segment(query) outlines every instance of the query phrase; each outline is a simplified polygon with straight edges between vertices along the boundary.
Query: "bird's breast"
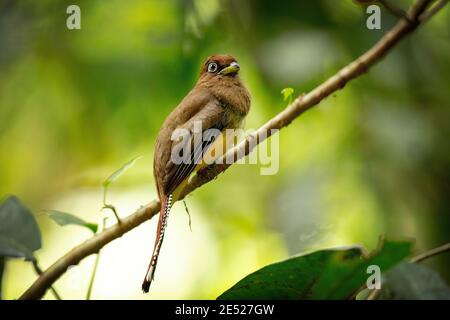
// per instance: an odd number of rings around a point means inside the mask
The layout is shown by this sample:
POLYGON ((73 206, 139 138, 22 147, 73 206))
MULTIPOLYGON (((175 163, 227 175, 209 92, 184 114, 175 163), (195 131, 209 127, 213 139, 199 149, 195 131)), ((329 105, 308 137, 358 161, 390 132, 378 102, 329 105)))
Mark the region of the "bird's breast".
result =
POLYGON ((207 83, 203 83, 212 93, 216 99, 220 102, 221 106, 227 111, 236 115, 241 118, 245 117, 248 113, 250 108, 251 100, 250 94, 244 85, 238 77, 229 77, 225 76, 208 81, 207 83))

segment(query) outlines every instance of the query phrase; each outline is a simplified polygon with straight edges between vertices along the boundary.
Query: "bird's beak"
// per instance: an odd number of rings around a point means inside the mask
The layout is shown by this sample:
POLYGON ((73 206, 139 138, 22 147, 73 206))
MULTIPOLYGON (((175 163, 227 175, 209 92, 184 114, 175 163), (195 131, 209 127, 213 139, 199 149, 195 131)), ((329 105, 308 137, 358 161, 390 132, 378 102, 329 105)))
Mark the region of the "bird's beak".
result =
POLYGON ((238 73, 240 69, 240 67, 238 63, 236 62, 232 62, 229 66, 221 70, 218 74, 221 75, 225 75, 234 73, 238 73))

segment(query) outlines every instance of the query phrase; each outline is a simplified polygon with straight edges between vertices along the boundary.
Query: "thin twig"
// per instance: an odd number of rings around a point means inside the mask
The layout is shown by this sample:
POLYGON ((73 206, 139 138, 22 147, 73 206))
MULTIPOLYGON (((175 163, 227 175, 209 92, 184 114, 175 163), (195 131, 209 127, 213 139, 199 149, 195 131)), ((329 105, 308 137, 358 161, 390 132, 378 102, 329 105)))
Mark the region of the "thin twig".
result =
POLYGON ((409 22, 409 18, 406 12, 401 8, 393 4, 388 0, 378 0, 379 3, 387 10, 392 14, 397 17, 408 20, 409 22))
POLYGON ((448 4, 449 0, 441 0, 434 5, 428 10, 421 15, 420 15, 419 19, 422 23, 428 20, 438 12, 446 5, 448 4))
MULTIPOLYGON (((99 262, 100 258, 100 253, 101 253, 100 249, 96 255, 96 256, 93 269, 92 272, 88 288, 86 295, 86 300, 90 300, 91 298, 92 290, 96 275, 99 262)), ((100 232, 104 230, 106 225, 107 217, 104 217, 102 221, 102 227, 100 232)))
MULTIPOLYGON (((415 23, 410 23, 403 18, 370 49, 358 58, 343 68, 337 73, 318 86, 307 94, 298 97, 285 109, 261 127, 237 146, 231 149, 227 154, 233 154, 236 161, 251 152, 256 146, 250 147, 252 141, 256 138, 258 143, 262 142, 274 133, 273 129, 280 129, 285 127, 304 112, 318 104, 324 99, 344 87, 347 83, 363 74, 379 61, 396 45, 407 35, 416 29, 420 24, 417 18, 426 8, 431 0, 417 0, 408 13, 415 23)), ((149 204, 139 209, 128 217, 121 219, 121 223, 114 225, 77 246, 60 258, 35 281, 23 294, 19 299, 38 299, 42 297, 50 286, 67 270, 68 266, 77 264, 86 257, 97 252, 105 245, 136 227, 140 224, 158 214, 160 207, 159 201, 155 200, 149 204)), ((231 164, 215 164, 205 168, 191 179, 180 195, 180 199, 206 183, 216 178, 221 173, 227 169, 231 164)))
POLYGON ((121 220, 118 214, 116 209, 113 205, 109 204, 105 204, 105 202, 101 210, 106 209, 110 209, 113 213, 119 225, 121 222, 121 220))
POLYGON ((91 300, 92 290, 96 274, 100 257, 100 250, 96 255, 94 265, 91 276, 88 288, 86 295, 86 300, 91 300))
POLYGON ((110 209, 113 213, 116 219, 119 224, 121 223, 121 220, 118 214, 116 209, 113 205, 109 204, 106 203, 107 189, 107 187, 104 188, 103 197, 103 206, 101 210, 106 209, 110 209))
POLYGON ((417 0, 411 7, 408 11, 408 16, 410 21, 414 23, 420 23, 419 16, 424 13, 430 4, 434 0, 417 0))
POLYGON ((423 261, 429 258, 433 257, 437 255, 445 252, 450 251, 450 243, 448 243, 441 246, 428 251, 414 257, 410 260, 411 262, 415 263, 423 261))
POLYGON ((191 216, 186 202, 184 198, 183 201, 183 202, 185 210, 189 218, 189 226, 191 233, 192 231, 191 220, 191 216))

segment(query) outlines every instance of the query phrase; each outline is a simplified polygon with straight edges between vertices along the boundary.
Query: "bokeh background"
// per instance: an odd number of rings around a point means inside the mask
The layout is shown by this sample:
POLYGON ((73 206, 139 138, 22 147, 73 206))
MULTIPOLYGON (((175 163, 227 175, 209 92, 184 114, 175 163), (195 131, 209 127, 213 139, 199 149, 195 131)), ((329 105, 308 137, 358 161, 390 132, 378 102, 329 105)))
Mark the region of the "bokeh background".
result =
MULTIPOLYGON (((137 154, 144 157, 111 187, 108 197, 123 217, 155 198, 152 164, 154 140, 163 120, 195 83, 200 65, 207 56, 216 53, 230 53, 237 57, 242 67, 242 76, 254 97, 246 128, 256 128, 285 107, 280 92, 284 87, 294 87, 296 95, 311 89, 370 47, 395 23, 396 19, 382 10, 382 30, 367 30, 364 8, 349 0, 295 1, 225 0, 111 1, 1 0, 0 5, 0 197, 15 194, 34 211, 43 235, 43 247, 36 255, 44 269, 70 249, 90 236, 90 231, 76 226, 60 227, 43 214, 43 209, 55 209, 72 213, 92 222, 100 222, 106 213, 101 211, 103 179, 137 154), (66 9, 71 3, 81 6, 81 30, 67 30, 66 9)), ((376 67, 279 132, 279 173, 272 176, 260 176, 260 165, 234 165, 218 179, 196 191, 187 201, 192 218, 192 233, 183 205, 178 203, 174 206, 151 295, 142 295, 140 288, 154 241, 156 220, 147 222, 102 249, 92 299, 214 298, 244 276, 265 265, 301 252, 333 246, 361 244, 370 250, 376 247, 379 235, 397 239, 415 239, 417 253, 439 245, 450 240, 450 149, 448 143, 450 135, 450 16, 447 8, 397 47, 376 67)), ((64 299, 84 299, 94 260, 90 257, 61 277, 55 286, 64 299)), ((8 259, 3 287, 3 298, 16 299, 36 278, 30 263, 8 259)), ((442 256, 429 261, 449 282, 449 257, 442 256)), ((394 1, 405 7, 412 1, 394 1)), ((54 299, 50 292, 44 298, 54 299)))

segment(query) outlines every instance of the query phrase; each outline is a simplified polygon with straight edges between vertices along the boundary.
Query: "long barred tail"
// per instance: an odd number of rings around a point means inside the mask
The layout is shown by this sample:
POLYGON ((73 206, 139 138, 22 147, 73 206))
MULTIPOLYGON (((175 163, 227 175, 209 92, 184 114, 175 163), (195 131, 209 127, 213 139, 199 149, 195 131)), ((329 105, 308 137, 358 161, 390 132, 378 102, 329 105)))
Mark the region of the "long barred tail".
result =
POLYGON ((162 201, 159 219, 158 223, 157 234, 156 238, 153 252, 151 260, 144 280, 142 285, 142 289, 145 294, 149 291, 150 285, 153 279, 160 251, 164 236, 165 230, 167 226, 167 221, 169 213, 171 208, 172 202, 172 193, 167 198, 162 201))

